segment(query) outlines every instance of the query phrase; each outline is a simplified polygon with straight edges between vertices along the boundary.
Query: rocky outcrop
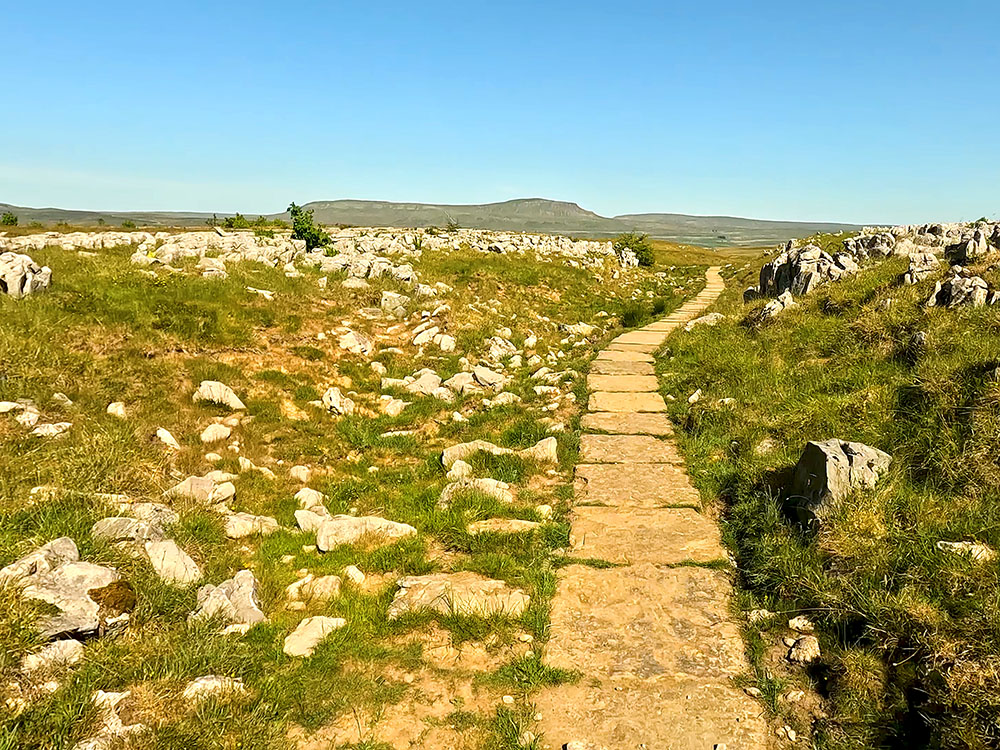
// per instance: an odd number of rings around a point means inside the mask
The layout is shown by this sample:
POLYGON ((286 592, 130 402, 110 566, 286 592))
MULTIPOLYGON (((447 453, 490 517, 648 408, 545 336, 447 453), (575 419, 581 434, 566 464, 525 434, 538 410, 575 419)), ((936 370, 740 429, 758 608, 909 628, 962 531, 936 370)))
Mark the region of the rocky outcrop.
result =
POLYGON ((10 252, 2 252, 0 256, 0 293, 18 299, 49 288, 52 274, 51 269, 46 266, 40 266, 27 255, 10 252))
POLYGON ((913 285, 918 283, 923 280, 932 276, 938 271, 940 264, 938 257, 929 251, 909 254, 909 267, 902 277, 903 284, 913 285))
POLYGON ((803 520, 820 519, 829 512, 831 508, 857 490, 874 488, 878 480, 885 474, 892 460, 889 454, 861 443, 844 441, 839 439, 831 439, 823 441, 812 441, 807 444, 795 468, 791 489, 791 493, 799 508, 803 520))
POLYGON ((970 307, 980 307, 987 304, 994 304, 998 299, 996 291, 991 291, 986 281, 978 276, 964 276, 957 274, 944 282, 937 282, 934 290, 926 303, 926 307, 940 307, 953 308, 965 306, 970 307))
POLYGON ((807 245, 801 248, 793 248, 790 243, 783 252, 760 270, 759 293, 766 296, 777 296, 789 290, 794 295, 805 294, 818 286, 857 272, 859 267, 854 258, 845 252, 832 256, 815 245, 807 245))

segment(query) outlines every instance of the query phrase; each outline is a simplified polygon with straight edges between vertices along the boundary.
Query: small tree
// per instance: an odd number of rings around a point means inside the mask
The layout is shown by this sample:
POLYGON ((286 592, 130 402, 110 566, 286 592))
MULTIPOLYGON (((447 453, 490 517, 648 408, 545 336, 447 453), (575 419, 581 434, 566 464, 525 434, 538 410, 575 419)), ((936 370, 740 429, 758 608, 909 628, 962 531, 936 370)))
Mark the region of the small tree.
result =
POLYGON ((3 214, 0 218, 0 225, 7 226, 16 226, 18 223, 18 216, 9 211, 3 214))
POLYGON ((654 263, 653 245, 648 236, 648 235, 636 232, 630 232, 619 235, 614 241, 613 246, 614 251, 620 256, 624 250, 630 250, 635 254, 640 266, 651 267, 654 263))
POLYGON ((304 240, 308 251, 327 245, 330 240, 329 235, 320 227, 315 224, 312 210, 306 210, 292 202, 288 209, 292 222, 292 238, 304 240))

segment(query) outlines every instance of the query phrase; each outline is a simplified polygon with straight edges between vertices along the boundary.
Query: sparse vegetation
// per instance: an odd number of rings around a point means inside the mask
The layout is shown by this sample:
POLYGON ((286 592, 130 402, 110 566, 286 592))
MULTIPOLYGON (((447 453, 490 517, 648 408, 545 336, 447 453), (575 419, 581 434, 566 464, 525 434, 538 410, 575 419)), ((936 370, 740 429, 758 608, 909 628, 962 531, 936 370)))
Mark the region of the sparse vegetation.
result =
MULTIPOLYGON (((461 731, 485 747, 514 748, 531 722, 530 693, 539 686, 573 678, 524 655, 523 634, 544 645, 560 550, 568 546, 569 479, 578 443, 576 413, 586 391, 581 379, 554 417, 567 423, 565 432, 551 434, 528 371, 518 370, 508 387, 523 403, 483 410, 472 395, 450 404, 382 385, 368 360, 339 348, 336 331, 344 319, 402 350, 377 355, 389 377, 402 377, 428 364, 446 378, 460 370, 460 355, 480 351, 499 326, 511 326, 513 341, 523 342, 529 330, 541 335, 540 352, 560 348, 556 322, 617 319, 634 293, 669 310, 698 288, 699 268, 682 268, 664 278, 642 273, 631 281, 604 279, 598 295, 593 272, 556 262, 427 249, 418 264, 422 282, 449 284, 447 324, 460 340, 459 352, 427 358, 385 329, 397 321, 358 321, 357 310, 377 305, 382 290, 410 291, 389 278, 372 279, 370 290, 344 290, 334 275, 327 290, 318 288, 319 270, 305 267, 301 279, 254 263, 228 263, 225 280, 196 276, 193 259, 153 277, 127 262, 133 248, 106 250, 94 259, 52 247, 31 255, 53 269, 54 285, 46 294, 16 302, 0 297, 4 325, 0 331, 0 400, 32 398, 48 418, 71 421, 71 432, 53 441, 30 437, 6 414, 0 420, 0 567, 58 535, 71 535, 86 560, 114 566, 135 588, 137 603, 125 636, 88 642, 85 663, 63 676, 62 688, 18 714, 0 717, 0 747, 66 750, 92 730, 97 717, 89 698, 94 689, 134 691, 130 711, 152 729, 136 739, 136 747, 177 748, 224 746, 267 749, 291 746, 290 736, 336 725, 352 727, 338 745, 377 747, 380 727, 442 673, 472 685, 474 700, 454 708, 461 731), (121 512, 102 492, 155 501, 180 477, 212 469, 238 474, 233 510, 274 516, 282 528, 271 536, 229 540, 217 513, 194 501, 173 501, 181 519, 168 532, 201 566, 207 582, 218 583, 244 567, 255 571, 268 620, 241 636, 221 636, 216 628, 188 623, 196 589, 162 583, 146 562, 92 536, 95 521, 121 512), (502 580, 531 594, 532 604, 520 618, 407 615, 391 622, 385 615, 398 576, 464 569, 502 580), (286 476, 291 464, 309 464, 318 472, 309 485, 325 494, 330 513, 375 514, 414 525, 420 535, 385 547, 352 543, 322 554, 306 548, 316 540, 295 524, 297 484, 286 476), (348 624, 306 660, 283 656, 282 641, 304 614, 284 608, 285 590, 302 567, 317 575, 341 573, 355 564, 369 577, 371 588, 345 585, 340 597, 307 612, 345 618, 348 624), (445 481, 441 448, 477 437, 518 449, 557 434, 559 466, 507 456, 478 455, 469 459, 477 472, 511 482, 518 491, 514 505, 474 491, 460 493, 446 509, 436 505, 445 481), (212 466, 197 436, 224 410, 190 400, 194 386, 204 379, 221 380, 236 389, 254 419, 236 428, 241 457, 275 468, 276 479, 241 469, 234 451, 212 466), (176 697, 187 681, 208 673, 243 679, 248 694, 189 707, 176 697), (467 533, 468 523, 492 517, 541 521, 536 505, 552 506, 554 520, 531 534, 467 533), (337 419, 311 405, 333 383, 355 392, 360 411, 337 419), (436 650, 448 647, 478 653, 482 663, 464 673, 434 661, 436 650), (413 403, 393 418, 376 408, 382 391, 413 403), (157 427, 168 428, 182 446, 172 454, 152 437, 157 427), (111 401, 126 402, 127 420, 104 413, 111 401), (42 484, 70 491, 27 499, 42 484), (516 694, 517 705, 497 707, 504 691, 516 694), (56 391, 67 393, 73 405, 51 402, 56 391), (272 301, 249 292, 247 287, 271 290, 272 301), (469 413, 467 423, 450 419, 455 410, 469 413)), ((0 591, 0 698, 5 698, 21 658, 41 643, 30 624, 40 609, 8 588, 0 591)), ((582 373, 599 337, 584 347, 566 347, 559 366, 582 373)))
POLYGON ((18 217, 13 212, 8 211, 0 215, 0 226, 17 226, 18 222, 18 217))
MULTIPOLYGON (((924 309, 934 280, 907 287, 896 283, 907 263, 899 258, 798 299, 799 304, 762 328, 744 328, 741 290, 754 281, 759 262, 737 273, 718 309, 728 317, 715 328, 699 328, 673 339, 659 365, 664 393, 677 397, 671 406, 693 479, 706 497, 719 500, 725 537, 737 561, 742 610, 769 609, 779 615, 761 628, 747 626, 748 650, 768 709, 824 749, 912 747, 988 748, 1000 743, 996 720, 1000 712, 1000 579, 996 562, 981 562, 937 549, 937 541, 976 541, 1000 550, 1000 456, 999 313, 995 307, 956 310, 924 309), (876 490, 853 497, 819 530, 801 527, 782 491, 806 441, 833 437, 859 441, 888 451, 894 458, 890 475, 876 490), (818 624, 824 666, 804 671, 786 666, 780 641, 787 619, 803 613, 818 624), (780 697, 798 687, 817 697, 797 704, 780 697), (698 403, 688 405, 688 395, 700 388, 704 393, 698 403), (918 330, 927 333, 926 346, 912 344, 918 330)), ((985 265, 973 268, 993 284, 1000 280, 996 270, 985 265)))

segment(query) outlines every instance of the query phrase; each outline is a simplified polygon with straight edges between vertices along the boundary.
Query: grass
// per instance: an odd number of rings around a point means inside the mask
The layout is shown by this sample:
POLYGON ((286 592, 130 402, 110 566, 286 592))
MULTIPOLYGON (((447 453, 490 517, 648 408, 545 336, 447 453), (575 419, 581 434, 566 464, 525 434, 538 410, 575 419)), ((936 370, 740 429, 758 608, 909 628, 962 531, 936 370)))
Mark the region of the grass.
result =
MULTIPOLYGON (((488 710, 467 711, 458 717, 491 748, 534 747, 521 741, 531 725, 530 692, 569 677, 511 650, 524 633, 544 644, 560 549, 566 548, 580 405, 586 392, 582 376, 591 355, 619 330, 625 308, 639 300, 646 311, 673 309, 699 288, 702 269, 694 264, 623 273, 571 267, 563 262, 427 251, 415 265, 424 283, 446 282, 454 290, 437 299, 413 301, 409 328, 420 320, 420 310, 451 305, 440 317, 460 342, 458 352, 416 351, 407 332, 389 332, 399 322, 368 319, 358 310, 377 306, 382 289, 413 293, 390 279, 374 280, 369 290, 344 290, 336 273, 322 291, 315 268, 296 279, 255 263, 228 263, 228 279, 202 279, 186 261, 177 272, 147 273, 128 264, 131 248, 106 249, 95 259, 52 247, 31 255, 53 269, 53 289, 23 301, 0 299, 0 400, 31 398, 48 421, 72 421, 72 429, 58 440, 33 439, 8 416, 0 416, 0 567, 60 535, 72 536, 87 561, 114 566, 137 592, 130 627, 118 638, 89 641, 82 664, 62 677, 57 691, 33 698, 23 713, 0 715, 0 748, 64 749, 89 735, 98 719, 89 699, 94 689, 133 691, 125 706, 128 719, 151 727, 135 743, 148 748, 292 748, 294 732, 318 730, 359 715, 374 724, 354 747, 379 748, 378 722, 416 694, 398 673, 438 674, 422 648, 433 633, 443 631, 454 645, 483 644, 502 663, 485 671, 475 687, 492 701, 488 710), (120 512, 101 492, 154 502, 179 479, 214 468, 238 474, 232 510, 274 516, 282 528, 271 536, 229 540, 218 514, 189 500, 172 502, 181 519, 167 532, 198 562, 207 582, 217 584, 245 567, 255 572, 267 620, 241 636, 219 636, 215 624, 190 624, 196 589, 163 584, 145 561, 91 536, 95 521, 120 512), (523 398, 522 404, 487 410, 471 395, 451 403, 394 391, 411 404, 396 418, 379 413, 380 377, 364 357, 346 353, 336 344, 343 324, 403 353, 376 355, 393 378, 430 366, 446 379, 462 369, 461 356, 478 357, 499 327, 510 327, 515 343, 536 335, 535 352, 569 375, 556 411, 542 412, 552 397, 535 395, 528 365, 511 369, 510 390, 523 398), (399 576, 471 570, 523 588, 533 600, 518 619, 409 615, 390 622, 385 615, 399 576), (373 514, 414 525, 419 535, 384 547, 360 542, 320 554, 310 548, 316 538, 294 526, 296 484, 286 472, 294 464, 308 464, 316 473, 309 485, 326 494, 330 513, 373 514), (516 486, 518 499, 511 506, 474 492, 459 495, 449 509, 436 504, 447 479, 439 457, 444 446, 479 438, 520 450, 551 434, 558 436, 559 465, 549 466, 510 456, 477 455, 471 460, 477 476, 491 476, 516 486), (316 575, 340 575, 348 564, 363 569, 372 586, 344 585, 340 598, 302 612, 285 609, 284 590, 304 568, 316 575), (226 442, 204 447, 198 435, 213 420, 230 416, 224 408, 191 402, 192 391, 205 379, 227 382, 247 405, 247 417, 226 442), (291 659, 282 654, 282 641, 304 615, 344 616, 348 625, 324 641, 310 659, 291 659), (178 696, 186 682, 209 673, 243 679, 247 695, 187 706, 178 696), (541 520, 535 505, 551 505, 555 518, 533 533, 468 535, 468 522, 494 517, 541 520), (355 416, 335 418, 309 404, 334 384, 359 404, 355 416), (600 326, 586 342, 559 330, 559 324, 581 322, 600 326), (170 430, 182 447, 173 453, 153 437, 159 426, 170 430), (274 470, 274 478, 238 468, 237 455, 274 470), (105 414, 112 400, 126 403, 127 420, 105 414), (495 709, 502 691, 516 691, 519 704, 495 709), (274 291, 273 301, 246 291, 247 286, 274 291), (71 406, 51 402, 56 391, 69 395, 71 406), (224 456, 217 466, 205 460, 209 449, 224 456), (59 489, 31 496, 41 484, 59 489)), ((33 624, 44 608, 7 588, 0 590, 0 700, 11 697, 21 657, 41 645, 33 624)))
MULTIPOLYGON (((741 290, 753 282, 760 260, 734 271, 717 309, 727 318, 713 329, 695 329, 672 339, 657 366, 664 394, 677 398, 669 404, 694 481, 704 495, 719 501, 725 539, 736 559, 742 609, 766 608, 780 613, 777 626, 747 629, 748 651, 767 708, 800 731, 810 730, 817 748, 994 747, 1000 742, 1000 570, 995 562, 980 563, 936 549, 937 540, 975 540, 1000 550, 1000 379, 1000 312, 994 308, 944 310, 923 308, 934 280, 908 288, 897 283, 907 263, 896 258, 798 300, 800 304, 759 329, 744 326, 741 290), (833 437, 863 442, 893 455, 892 469, 876 490, 851 497, 818 530, 800 527, 782 492, 806 441, 833 437), (817 622, 824 665, 803 672, 782 666, 781 623, 801 612, 817 622), (797 708, 777 696, 798 686, 818 695, 821 707, 797 708), (917 331, 927 332, 928 346, 915 351, 910 341, 917 331), (700 387, 704 397, 691 406, 686 398, 700 387)), ((977 268, 993 285, 1000 280, 995 269, 977 268)))

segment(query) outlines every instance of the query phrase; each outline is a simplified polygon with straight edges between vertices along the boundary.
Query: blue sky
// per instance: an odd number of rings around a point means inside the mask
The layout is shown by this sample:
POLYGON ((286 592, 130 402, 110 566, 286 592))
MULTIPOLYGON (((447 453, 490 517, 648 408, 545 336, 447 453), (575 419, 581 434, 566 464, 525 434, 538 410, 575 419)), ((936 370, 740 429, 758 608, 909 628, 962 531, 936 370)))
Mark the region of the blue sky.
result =
POLYGON ((603 215, 652 211, 859 222, 911 222, 1000 216, 1000 4, 993 2, 643 2, 479 2, 82 3, 59 1, 6 6, 0 57, 7 95, 0 123, 0 202, 96 209, 157 209, 268 212, 282 210, 290 201, 345 198, 466 203, 539 196, 574 201, 603 215))

